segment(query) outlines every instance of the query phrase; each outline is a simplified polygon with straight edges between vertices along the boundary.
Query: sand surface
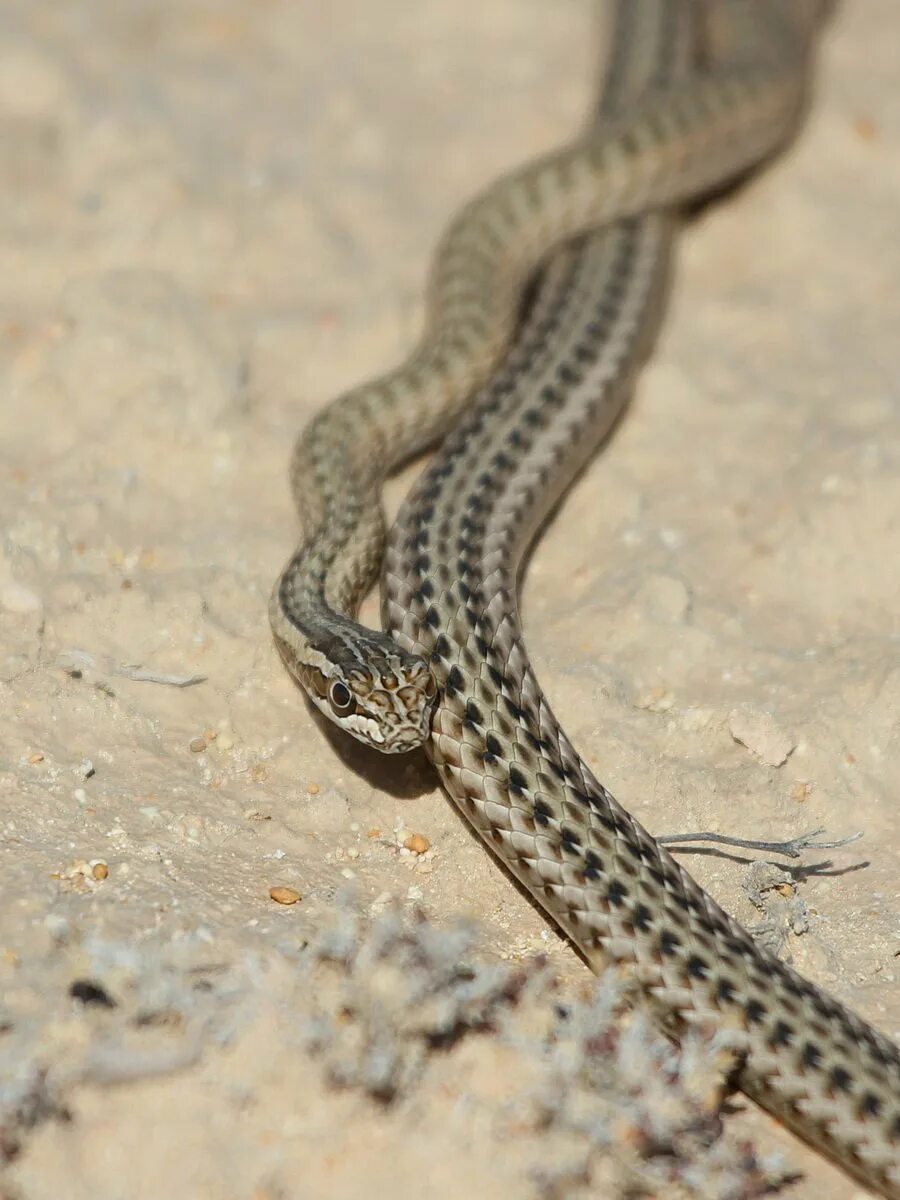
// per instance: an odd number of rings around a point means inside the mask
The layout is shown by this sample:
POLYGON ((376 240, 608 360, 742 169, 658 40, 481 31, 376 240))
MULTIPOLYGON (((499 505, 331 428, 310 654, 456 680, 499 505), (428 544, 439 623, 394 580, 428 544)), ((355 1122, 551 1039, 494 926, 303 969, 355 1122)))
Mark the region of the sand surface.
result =
MULTIPOLYGON (((394 1103, 372 1099, 369 1075, 330 1085, 342 1019, 353 1031, 383 984, 351 969, 370 935, 354 931, 343 975, 316 982, 303 948, 331 927, 340 890, 350 887, 363 916, 422 909, 438 932, 461 915, 478 919, 478 945, 418 953, 424 973, 463 952, 485 973, 544 954, 564 996, 580 996, 590 979, 581 963, 461 826, 421 758, 383 761, 325 735, 282 670, 268 635, 266 597, 296 534, 286 467, 293 434, 330 396, 397 361, 417 333, 428 254, 451 212, 499 170, 559 142, 579 123, 592 94, 597 28, 587 3, 499 0, 478 4, 273 0, 8 0, 0 14, 0 845, 0 1193, 5 1200, 405 1196, 572 1197, 612 1194, 617 1170, 570 1121, 541 1124, 516 1106, 547 1084, 540 1030, 552 1003, 541 989, 524 1004, 499 988, 499 1016, 439 1053, 407 1027, 422 998, 392 977, 388 1044, 399 1072, 394 1103), (276 905, 270 887, 295 889, 298 903, 276 905), (431 844, 423 856, 402 848, 412 833, 431 844)), ((627 419, 547 532, 526 576, 523 610, 534 661, 562 722, 603 781, 655 833, 705 829, 785 839, 817 825, 862 841, 802 860, 820 868, 768 893, 769 935, 805 974, 900 1039, 900 736, 900 434, 898 389, 900 110, 895 64, 900 18, 895 0, 845 3, 824 42, 812 118, 794 150, 684 232, 669 317, 627 419)), ((853 1196, 846 1179, 738 1100, 728 1135, 780 1151, 804 1176, 788 1194, 800 1200, 853 1196)), ((725 907, 750 924, 764 920, 748 896, 758 878, 741 856, 688 855, 684 862, 725 907)), ((395 507, 411 473, 389 490, 395 507)))

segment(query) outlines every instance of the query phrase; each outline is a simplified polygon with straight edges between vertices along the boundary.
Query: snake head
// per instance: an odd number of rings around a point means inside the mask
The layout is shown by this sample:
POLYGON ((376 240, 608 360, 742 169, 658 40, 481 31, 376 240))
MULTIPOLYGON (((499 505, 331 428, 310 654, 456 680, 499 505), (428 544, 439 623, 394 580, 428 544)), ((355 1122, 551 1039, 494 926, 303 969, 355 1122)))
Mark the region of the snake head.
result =
POLYGON ((425 660, 392 648, 388 652, 377 655, 370 653, 364 666, 357 661, 345 665, 334 658, 320 667, 309 667, 301 680, 312 701, 331 721, 363 743, 383 753, 403 753, 423 745, 430 735, 431 719, 437 695, 435 680, 425 660))

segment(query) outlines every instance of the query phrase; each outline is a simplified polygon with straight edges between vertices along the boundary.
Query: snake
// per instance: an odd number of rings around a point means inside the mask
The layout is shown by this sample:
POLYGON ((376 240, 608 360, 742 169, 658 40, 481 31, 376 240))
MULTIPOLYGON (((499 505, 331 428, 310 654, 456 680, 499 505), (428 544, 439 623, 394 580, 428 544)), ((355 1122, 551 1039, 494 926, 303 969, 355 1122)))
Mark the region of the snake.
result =
POLYGON ((542 523, 620 415, 660 321, 673 236, 687 205, 721 189, 785 146, 805 111, 814 48, 827 5, 811 0, 710 0, 693 69, 686 69, 683 30, 698 18, 692 0, 617 0, 606 91, 599 115, 573 143, 507 175, 469 203, 451 224, 435 254, 423 338, 399 368, 336 399, 311 421, 295 446, 290 475, 305 533, 273 588, 269 613, 276 647, 315 707, 360 741, 390 754, 423 745, 451 801, 493 854, 596 971, 614 969, 627 979, 662 1031, 676 1039, 693 1029, 727 1033, 733 1084, 854 1179, 888 1198, 900 1199, 900 1052, 893 1042, 755 942, 598 781, 559 727, 530 665, 518 615, 517 582, 523 558, 542 523), (387 541, 379 491, 388 472, 442 438, 442 445, 406 501, 387 541), (355 621, 360 599, 377 575, 383 558, 382 633, 355 621))

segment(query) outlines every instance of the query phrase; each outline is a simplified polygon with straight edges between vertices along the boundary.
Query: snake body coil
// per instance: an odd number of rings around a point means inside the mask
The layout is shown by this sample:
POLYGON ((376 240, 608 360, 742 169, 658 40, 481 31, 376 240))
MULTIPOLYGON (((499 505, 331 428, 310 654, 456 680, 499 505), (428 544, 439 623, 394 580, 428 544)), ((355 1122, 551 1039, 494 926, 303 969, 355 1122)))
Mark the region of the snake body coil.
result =
POLYGON ((734 61, 709 49, 702 69, 691 71, 685 34, 695 19, 690 0, 619 0, 614 54, 601 121, 581 142, 505 179, 466 208, 445 237, 435 268, 428 328, 419 348, 401 369, 344 397, 315 420, 299 441, 292 472, 306 536, 272 593, 271 619, 281 654, 319 706, 361 739, 391 751, 423 741, 453 802, 491 849, 597 969, 613 964, 633 981, 663 1029, 676 1037, 690 1027, 728 1031, 738 1086, 864 1184, 900 1198, 900 1054, 893 1043, 754 943, 594 778, 554 719, 528 661, 517 615, 516 578, 521 555, 542 519, 616 419, 656 329, 677 205, 727 181, 779 146, 798 122, 818 8, 813 0, 720 0, 712 7, 740 52, 734 61), (386 558, 383 613, 394 640, 357 627, 351 617, 380 560, 383 531, 378 492, 386 470, 447 430, 474 389, 484 383, 513 331, 522 290, 538 260, 566 238, 611 221, 611 227, 553 255, 516 344, 416 486, 393 532, 386 558))
MULTIPOLYGON (((625 116, 600 123, 581 140, 505 177, 465 207, 448 229, 433 264, 425 335, 404 365, 338 399, 311 422, 297 444, 292 465, 293 490, 304 523, 304 540, 284 569, 273 592, 268 616, 283 660, 319 708, 355 736, 389 753, 424 742, 435 692, 424 661, 401 653, 390 639, 353 622, 359 600, 377 574, 385 534, 379 494, 385 474, 447 432, 476 387, 484 381, 512 336, 523 290, 542 257, 566 239, 624 217, 694 199, 735 179, 783 144, 795 128, 803 107, 811 40, 802 24, 785 20, 772 0, 753 0, 743 17, 749 50, 735 62, 638 100, 625 116), (754 10, 760 3, 771 11, 771 20, 759 22, 754 10)), ((749 0, 718 0, 727 7, 746 8, 749 0)))

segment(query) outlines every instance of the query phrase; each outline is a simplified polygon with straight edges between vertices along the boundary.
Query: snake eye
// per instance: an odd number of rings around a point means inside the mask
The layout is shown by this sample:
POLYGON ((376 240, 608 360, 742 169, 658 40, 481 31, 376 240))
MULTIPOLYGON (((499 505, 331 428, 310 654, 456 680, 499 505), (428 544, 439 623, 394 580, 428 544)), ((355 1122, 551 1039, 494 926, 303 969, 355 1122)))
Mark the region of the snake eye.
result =
POLYGON ((350 712, 354 705, 354 700, 352 694, 347 686, 343 682, 335 681, 330 685, 329 692, 329 700, 332 707, 336 714, 341 715, 346 715, 350 712))

